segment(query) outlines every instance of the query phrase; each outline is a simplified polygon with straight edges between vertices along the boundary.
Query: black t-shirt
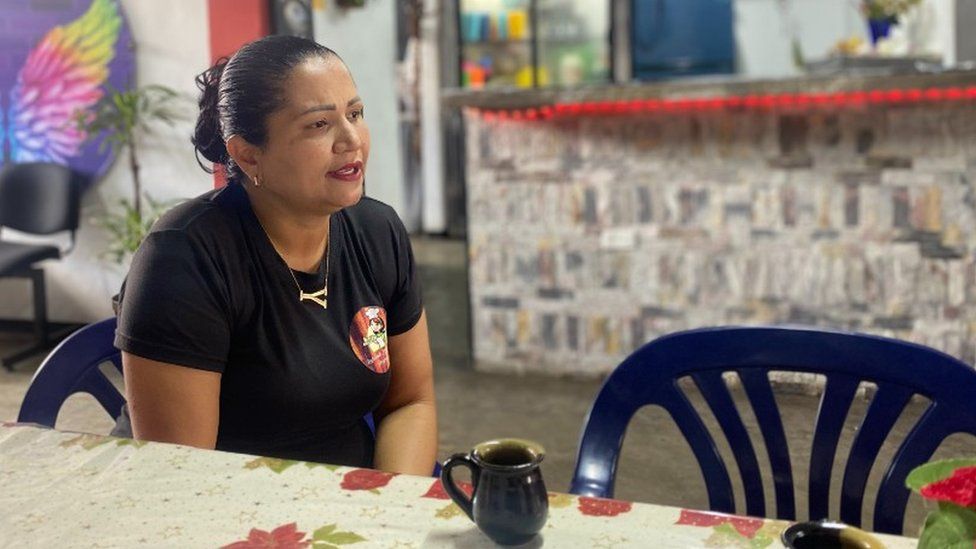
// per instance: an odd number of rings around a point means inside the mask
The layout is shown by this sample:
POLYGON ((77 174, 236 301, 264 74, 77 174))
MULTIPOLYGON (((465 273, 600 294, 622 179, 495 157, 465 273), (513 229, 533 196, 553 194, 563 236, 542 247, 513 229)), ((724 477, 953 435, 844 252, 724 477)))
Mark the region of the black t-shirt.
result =
MULTIPOLYGON (((390 380, 387 338, 407 331, 418 322, 423 307, 407 231, 392 208, 368 197, 330 217, 328 309, 309 301, 300 302, 295 282, 258 222, 244 188, 233 184, 181 204, 160 219, 137 251, 120 295, 119 323, 115 341, 117 348, 148 359, 222 373, 217 449, 251 454, 355 466, 371 466, 375 442, 362 417, 380 404, 390 380)), ((305 292, 315 292, 325 285, 326 260, 316 274, 292 271, 305 292)))

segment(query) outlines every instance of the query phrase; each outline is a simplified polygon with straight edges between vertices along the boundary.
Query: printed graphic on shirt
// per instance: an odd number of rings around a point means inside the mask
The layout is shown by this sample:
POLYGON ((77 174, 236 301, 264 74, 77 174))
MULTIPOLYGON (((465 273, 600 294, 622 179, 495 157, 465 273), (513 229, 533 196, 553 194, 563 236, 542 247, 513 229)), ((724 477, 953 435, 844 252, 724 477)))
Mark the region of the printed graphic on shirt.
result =
POLYGON ((355 316, 350 327, 350 343, 356 355, 365 366, 376 373, 381 374, 387 371, 390 367, 388 349, 387 350, 386 312, 384 308, 376 306, 361 308, 355 316))

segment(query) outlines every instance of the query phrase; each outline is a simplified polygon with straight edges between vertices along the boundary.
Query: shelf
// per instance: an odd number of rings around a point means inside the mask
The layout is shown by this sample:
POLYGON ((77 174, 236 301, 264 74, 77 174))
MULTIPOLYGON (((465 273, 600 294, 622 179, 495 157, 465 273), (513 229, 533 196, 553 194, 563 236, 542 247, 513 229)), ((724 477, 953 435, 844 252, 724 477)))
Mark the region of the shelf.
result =
POLYGON ((495 47, 513 45, 511 46, 530 45, 532 41, 529 38, 524 40, 508 40, 469 42, 463 42, 462 47, 495 47))
POLYGON ((755 79, 731 76, 690 77, 660 82, 634 82, 622 84, 596 84, 570 88, 550 88, 491 90, 449 89, 442 92, 442 103, 448 107, 473 107, 487 109, 521 109, 564 104, 581 104, 593 102, 613 102, 658 99, 667 101, 689 99, 735 97, 755 95, 814 94, 884 90, 970 87, 976 85, 976 71, 955 70, 938 73, 906 74, 885 76, 849 74, 826 76, 805 76, 777 79, 755 79))
POLYGON ((579 39, 559 38, 548 39, 542 38, 538 39, 541 46, 550 45, 574 45, 596 43, 607 44, 607 40, 606 37, 584 37, 579 39))

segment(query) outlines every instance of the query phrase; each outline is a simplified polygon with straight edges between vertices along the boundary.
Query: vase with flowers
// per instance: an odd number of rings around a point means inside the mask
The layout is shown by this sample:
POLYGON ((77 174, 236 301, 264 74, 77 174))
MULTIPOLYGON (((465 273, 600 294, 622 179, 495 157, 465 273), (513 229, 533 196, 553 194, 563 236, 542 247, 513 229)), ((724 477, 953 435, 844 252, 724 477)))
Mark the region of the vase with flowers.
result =
POLYGON ((936 502, 937 508, 927 516, 918 544, 918 549, 973 549, 976 536, 976 459, 963 458, 935 461, 921 465, 911 472, 906 480, 907 487, 917 492, 928 501, 936 502))
POLYGON ((906 14, 911 8, 919 4, 921 0, 863 0, 861 5, 863 13, 867 19, 873 45, 888 36, 893 25, 898 24, 900 18, 906 14))

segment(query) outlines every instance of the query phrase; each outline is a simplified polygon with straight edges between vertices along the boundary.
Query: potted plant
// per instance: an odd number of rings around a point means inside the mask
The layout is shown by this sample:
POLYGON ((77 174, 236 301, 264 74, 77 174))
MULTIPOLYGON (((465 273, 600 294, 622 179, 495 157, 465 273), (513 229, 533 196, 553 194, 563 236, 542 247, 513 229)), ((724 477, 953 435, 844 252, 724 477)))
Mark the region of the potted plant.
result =
POLYGON ((126 150, 133 187, 132 199, 124 198, 118 200, 122 211, 110 212, 95 221, 110 233, 111 239, 106 254, 119 263, 136 250, 153 223, 170 204, 157 202, 143 193, 138 152, 138 143, 143 135, 151 133, 154 125, 160 123, 172 125, 178 118, 170 107, 178 93, 162 85, 150 85, 144 87, 125 90, 110 89, 93 108, 79 113, 76 120, 80 128, 85 131, 89 139, 95 139, 104 132, 104 140, 99 144, 100 150, 109 145, 117 155, 126 150), (143 208, 143 197, 148 204, 148 209, 143 208))
POLYGON ((937 502, 938 507, 927 516, 918 544, 918 549, 973 549, 976 536, 976 458, 966 458, 931 462, 920 466, 913 470, 906 479, 907 487, 917 492, 927 500, 937 502))
POLYGON ((892 26, 898 23, 900 17, 907 13, 911 8, 919 4, 921 0, 862 0, 862 11, 867 18, 872 40, 875 45, 881 38, 887 37, 892 26))

